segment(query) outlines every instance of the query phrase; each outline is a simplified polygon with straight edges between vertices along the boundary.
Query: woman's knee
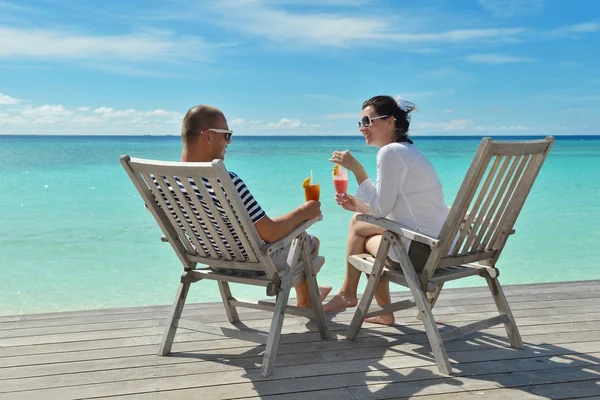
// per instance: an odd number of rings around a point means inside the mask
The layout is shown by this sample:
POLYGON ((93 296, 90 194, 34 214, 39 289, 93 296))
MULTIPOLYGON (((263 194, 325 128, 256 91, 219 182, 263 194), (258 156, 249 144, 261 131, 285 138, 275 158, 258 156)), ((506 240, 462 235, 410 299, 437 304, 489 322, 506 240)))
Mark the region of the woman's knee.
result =
POLYGON ((357 220, 357 215, 358 217, 359 213, 354 213, 351 218, 350 221, 349 228, 350 232, 355 232, 359 229, 358 228, 362 222, 357 220))

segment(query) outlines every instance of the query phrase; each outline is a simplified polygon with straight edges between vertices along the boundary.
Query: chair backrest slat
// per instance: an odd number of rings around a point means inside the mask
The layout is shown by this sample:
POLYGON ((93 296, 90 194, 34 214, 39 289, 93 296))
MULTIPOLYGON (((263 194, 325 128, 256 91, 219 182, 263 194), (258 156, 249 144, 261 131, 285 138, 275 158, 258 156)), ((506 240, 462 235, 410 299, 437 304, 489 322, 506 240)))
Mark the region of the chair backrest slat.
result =
POLYGON ((198 261, 222 269, 233 269, 265 272, 268 279, 273 279, 277 272, 272 260, 259 250, 263 243, 251 219, 229 174, 222 161, 216 160, 211 163, 183 163, 136 159, 122 156, 121 162, 156 220, 186 268, 193 268, 198 261))
POLYGON ((517 159, 510 157, 506 157, 502 167, 496 175, 493 185, 487 193, 480 193, 488 198, 486 200, 487 205, 486 209, 482 209, 480 213, 482 218, 480 226, 473 230, 474 235, 471 240, 466 243, 462 253, 468 253, 477 248, 485 233, 494 219, 495 214, 500 203, 506 192, 506 189, 509 185, 509 181, 514 181, 514 173, 518 163, 517 159), (510 165, 507 172, 506 167, 510 165))
POLYGON ((520 180, 525 167, 531 158, 529 155, 522 155, 520 156, 515 156, 511 169, 504 180, 502 189, 498 194, 488 216, 486 216, 485 228, 474 242, 471 248, 481 251, 487 248, 491 234, 496 228, 500 222, 501 217, 513 198, 517 184, 520 180))
MULTIPOLYGON (((247 250, 249 258, 253 252, 256 255, 258 260, 260 260, 260 247, 264 244, 250 216, 246 210, 245 206, 232 181, 223 163, 219 162, 214 166, 217 176, 225 176, 227 179, 221 179, 221 185, 225 193, 236 193, 236 196, 227 196, 233 212, 237 217, 236 221, 239 225, 240 232, 245 234, 240 236, 240 241, 247 250)), ((274 264, 272 264, 270 256, 266 258, 270 270, 273 274, 277 273, 274 264)))
MULTIPOLYGON (((129 162, 130 160, 129 156, 121 156, 121 164, 142 198, 148 209, 152 214, 160 227, 167 237, 171 238, 175 238, 179 237, 178 231, 174 227, 169 219, 156 202, 150 200, 154 197, 150 187, 143 177, 141 173, 135 171, 129 162)), ((185 256, 187 249, 184 242, 176 239, 170 243, 185 269, 191 269, 195 267, 196 263, 187 259, 185 256)), ((188 246, 190 245, 188 240, 188 246)))
POLYGON ((533 183, 536 179, 547 156, 550 149, 549 145, 547 149, 544 153, 539 153, 532 156, 513 195, 512 201, 503 214, 497 226, 496 231, 492 233, 489 247, 497 248, 497 252, 494 261, 497 260, 506 243, 506 240, 512 230, 518 216, 524 205, 525 201, 531 190, 533 183))
MULTIPOLYGON (((155 182, 152 175, 148 173, 141 173, 140 175, 142 176, 149 188, 152 194, 150 201, 155 200, 160 206, 162 210, 168 210, 170 205, 177 214, 177 216, 180 220, 185 221, 185 219, 176 204, 173 207, 173 200, 168 197, 169 195, 168 190, 164 190, 165 187, 164 182, 159 182, 160 188, 155 182)), ((171 224, 177 233, 178 234, 178 238, 184 245, 187 253, 195 254, 196 250, 195 247, 190 238, 179 224, 171 224)), ((166 216, 168 215, 165 211, 166 216)))
MULTIPOLYGON (((458 231, 464 224, 465 219, 468 218, 468 210, 470 202, 476 191, 477 187, 485 172, 489 154, 491 149, 489 145, 491 138, 483 138, 479 146, 458 192, 444 224, 440 232, 439 238, 444 240, 442 246, 439 250, 439 255, 448 254, 453 245, 458 231)), ((434 259, 427 263, 435 267, 434 259)))
POLYGON ((215 250, 217 250, 226 260, 230 260, 234 259, 223 242, 220 238, 217 228, 222 232, 227 229, 222 222, 218 211, 212 202, 210 194, 202 181, 201 177, 194 176, 193 179, 196 184, 196 188, 199 192, 206 205, 209 209, 211 215, 206 211, 203 205, 195 194, 195 191, 187 177, 180 180, 189 195, 190 199, 198 211, 205 226, 213 240, 208 242, 207 246, 216 246, 215 250))
MULTIPOLYGON (((201 257, 208 257, 207 252, 212 257, 217 257, 217 254, 211 245, 208 237, 202 228, 199 224, 194 211, 190 205, 185 193, 184 194, 180 187, 175 176, 171 175, 166 178, 171 184, 170 186, 179 200, 176 204, 184 208, 188 218, 185 218, 185 224, 188 228, 187 231, 194 243, 197 251, 201 257), (197 236, 200 236, 202 243, 199 241, 197 236), (202 245, 204 242, 205 246, 202 245)), ((164 187, 168 187, 162 178, 164 187)), ((193 207, 198 210, 196 206, 193 207)))
MULTIPOLYGON (((229 200, 225 193, 224 189, 215 178, 209 178, 208 180, 221 204, 224 211, 229 219, 229 223, 233 226, 233 230, 237 233, 237 240, 231 239, 234 244, 239 243, 241 244, 241 248, 236 245, 232 246, 234 251, 238 257, 242 257, 242 252, 244 252, 252 263, 257 261, 255 254, 255 251, 249 243, 246 237, 245 232, 239 222, 237 215, 241 214, 242 210, 236 210, 233 204, 229 200)), ((230 234, 227 238, 229 239, 230 234)))
MULTIPOLYGON (((481 225, 481 221, 483 218, 483 214, 481 211, 487 207, 487 203, 483 203, 484 196, 488 189, 501 161, 501 157, 495 157, 495 160, 491 167, 486 179, 482 187, 479 192, 479 195, 472 209, 474 212, 469 213, 466 218, 459 231, 459 235, 452 250, 452 255, 456 255, 462 251, 461 249, 464 248, 465 244, 471 241, 477 229, 476 228, 481 225)), ((505 169, 505 164, 501 167, 505 169)))
POLYGON ((483 139, 469 168, 439 236, 442 246, 432 255, 435 259, 428 260, 424 274, 430 276, 439 264, 452 265, 453 260, 458 264, 462 262, 481 262, 494 265, 502 250, 545 159, 546 159, 555 138, 549 137, 543 140, 529 141, 493 141, 487 137, 483 139))

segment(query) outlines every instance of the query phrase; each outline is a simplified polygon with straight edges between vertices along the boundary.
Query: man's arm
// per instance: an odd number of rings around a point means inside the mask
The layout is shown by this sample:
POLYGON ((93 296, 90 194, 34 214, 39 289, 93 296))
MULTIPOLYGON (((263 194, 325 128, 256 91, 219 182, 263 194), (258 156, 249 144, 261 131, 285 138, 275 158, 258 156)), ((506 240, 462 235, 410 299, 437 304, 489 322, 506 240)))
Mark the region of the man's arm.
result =
POLYGON ((274 242, 284 237, 288 234, 298 225, 303 222, 314 218, 320 215, 320 202, 314 201, 309 201, 285 215, 272 219, 266 215, 254 224, 261 238, 267 242, 274 242))

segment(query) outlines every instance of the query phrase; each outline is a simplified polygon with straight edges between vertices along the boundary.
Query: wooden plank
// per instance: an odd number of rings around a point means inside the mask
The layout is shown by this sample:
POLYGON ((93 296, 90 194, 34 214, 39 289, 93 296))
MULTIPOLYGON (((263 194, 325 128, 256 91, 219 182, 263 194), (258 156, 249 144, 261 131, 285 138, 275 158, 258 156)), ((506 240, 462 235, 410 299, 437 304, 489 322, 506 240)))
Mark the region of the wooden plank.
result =
MULTIPOLYGON (((130 351, 120 353, 117 348, 112 351, 112 355, 107 352, 97 353, 98 357, 82 361, 73 360, 67 362, 55 356, 51 363, 8 368, 4 369, 0 375, 0 380, 6 379, 29 378, 56 375, 152 366, 168 366, 172 364, 181 364, 215 360, 221 357, 246 359, 251 363, 260 362, 260 352, 249 346, 242 348, 197 350, 193 348, 181 348, 190 354, 186 357, 159 357, 154 354, 155 347, 143 355, 136 355, 130 351)), ((326 345, 321 342, 310 342, 300 348, 296 345, 281 345, 278 364, 283 366, 301 363, 307 360, 314 363, 320 361, 312 354, 321 354, 322 360, 329 361, 352 360, 377 357, 382 354, 387 355, 407 355, 418 351, 426 341, 425 335, 418 335, 404 343, 378 338, 365 338, 357 347, 344 340, 332 341, 326 345)), ((447 348, 451 358, 460 361, 469 361, 491 359, 502 359, 536 357, 540 355, 541 346, 530 346, 523 352, 506 351, 507 344, 494 341, 481 341, 476 344, 459 341, 448 343, 447 348), (477 355, 468 357, 466 352, 477 350, 477 355)), ((545 356, 574 354, 583 351, 590 353, 598 349, 598 332, 586 332, 554 333, 528 336, 530 343, 543 343, 545 356), (545 341, 549 336, 553 341, 545 341), (585 343, 591 341, 596 343, 585 343)), ((210 371, 217 372, 219 366, 223 366, 222 370, 231 369, 226 364, 213 364, 210 371)), ((410 357, 418 360, 422 357, 410 357)))
POLYGON ((463 326, 451 329, 451 330, 441 332, 441 337, 444 341, 451 340, 485 329, 494 326, 505 323, 509 320, 505 313, 497 316, 482 320, 463 326))
MULTIPOLYGON (((575 296, 579 295, 583 298, 600 298, 600 280, 590 280, 588 281, 575 281, 509 285, 504 286, 505 294, 510 295, 525 295, 525 301, 529 301, 531 294, 558 294, 570 292, 575 296)), ((156 305, 154 306, 141 306, 86 310, 67 311, 52 313, 46 313, 15 315, 0 317, 0 321, 13 322, 17 318, 20 322, 42 320, 58 320, 71 317, 82 317, 107 316, 128 314, 139 315, 151 312, 162 312, 167 313, 172 305, 156 305)), ((442 298, 447 299, 455 298, 460 299, 466 296, 476 297, 481 293, 487 293, 488 289, 482 282, 482 286, 463 288, 445 288, 442 298)), ((186 310, 197 309, 207 310, 214 309, 215 303, 191 303, 186 306, 186 310)), ((392 292, 392 298, 396 300, 396 296, 405 296, 409 294, 408 290, 392 292)), ((520 299, 511 299, 511 303, 520 299)))
MULTIPOLYGON (((104 335, 100 332, 82 332, 80 337, 74 338, 70 335, 54 335, 25 338, 13 338, 20 342, 25 339, 31 339, 22 344, 1 342, 5 348, 0 353, 4 356, 13 356, 17 354, 32 354, 56 351, 76 349, 90 349, 107 346, 120 341, 121 345, 130 345, 154 343, 155 339, 147 339, 139 329, 118 331, 109 331, 104 335), (5 347, 9 344, 21 346, 11 351, 11 347, 5 347), (32 343, 39 343, 44 345, 36 345, 32 343)), ((516 312, 517 317, 522 326, 537 325, 545 325, 559 323, 571 323, 587 319, 591 321, 597 320, 596 315, 587 313, 581 314, 571 314, 571 318, 562 314, 548 321, 543 315, 556 315, 558 311, 553 309, 541 311, 534 309, 532 310, 523 310, 523 314, 516 312), (528 315, 533 317, 525 317, 528 315)), ((482 318, 489 315, 489 313, 480 313, 478 314, 451 314, 446 317, 438 315, 439 322, 445 324, 471 321, 478 318, 482 318)), ((295 321, 291 321, 286 331, 288 333, 299 332, 301 329, 295 321)), ((257 320, 256 324, 247 323, 250 327, 259 328, 268 326, 268 320, 257 320)), ((412 318, 402 324, 407 328, 414 326, 419 327, 421 323, 417 320, 412 318)), ((333 331, 342 332, 347 325, 333 323, 331 327, 333 331)), ((160 327, 151 332, 145 332, 147 336, 155 336, 160 334, 160 327)), ((215 340, 210 336, 195 336, 195 340, 215 340)), ((380 331, 385 335, 385 328, 369 328, 370 333, 380 331)), ((398 328, 391 328, 390 332, 395 332, 398 328)))
POLYGON ((267 344, 267 335, 265 332, 246 328, 241 330, 241 322, 236 323, 234 328, 227 326, 217 326, 209 324, 205 324, 187 320, 180 320, 178 324, 181 328, 193 330, 200 332, 209 333, 215 335, 221 335, 242 340, 256 342, 262 344, 267 344))
MULTIPOLYGON (((6 338, 0 340, 0 345, 4 348, 0 355, 4 357, 10 355, 9 348, 15 346, 27 346, 43 344, 47 345, 52 344, 122 338, 131 338, 157 335, 161 333, 162 324, 158 320, 151 323, 156 328, 138 328, 134 327, 128 328, 87 331, 88 330, 54 334, 6 338)), ((592 305, 579 309, 573 306, 570 314, 566 314, 557 308, 516 310, 515 315, 521 326, 540 325, 575 322, 584 320, 589 321, 600 321, 600 316, 592 305), (555 316, 550 320, 546 320, 548 315, 555 316), (583 311, 580 315, 577 311, 583 311)), ((471 321, 495 315, 494 311, 488 312, 476 312, 452 314, 442 314, 439 307, 435 313, 439 324, 451 324, 471 321)), ((352 313, 346 313, 332 319, 332 331, 341 332, 347 325, 340 324, 336 325, 335 322, 343 323, 349 321, 352 317, 352 313)), ((271 321, 267 319, 244 321, 248 326, 256 329, 267 328, 271 321)), ((401 321, 403 326, 408 327, 414 326, 419 327, 421 322, 413 318, 401 321)), ((286 332, 298 332, 300 328, 296 320, 290 320, 286 332)), ((215 321, 215 318, 207 317, 204 321, 215 321)), ((206 336, 204 340, 215 340, 210 336, 206 336)), ((94 342, 89 344, 93 346, 94 342)))
MULTIPOLYGON (((28 327, 34 325, 69 325, 79 323, 92 323, 107 320, 118 320, 119 318, 127 320, 136 320, 141 319, 145 316, 152 318, 164 317, 168 314, 170 306, 139 307, 131 307, 119 309, 74 311, 59 313, 25 315, 16 317, 20 319, 18 326, 28 327)), ((563 286, 556 287, 550 284, 540 284, 540 289, 532 290, 532 285, 505 286, 504 290, 509 297, 514 309, 523 306, 538 308, 537 304, 545 304, 549 301, 575 301, 575 299, 586 299, 586 303, 600 297, 600 285, 589 284, 581 285, 573 283, 564 285, 574 290, 565 290, 563 286), (567 295, 562 293, 572 293, 567 295)), ((464 304, 475 304, 482 305, 489 301, 489 290, 484 286, 465 289, 446 289, 440 301, 440 307, 451 302, 453 306, 464 304)), ((183 315, 222 314, 221 308, 214 303, 193 303, 186 306, 183 315)), ((391 293, 393 301, 409 297, 409 291, 391 293)), ((252 310, 244 310, 244 313, 252 313, 252 310)), ((15 323, 11 321, 10 326, 15 323)))
MULTIPOLYGON (((210 359, 217 362, 201 362, 205 359, 201 354, 193 358, 155 357, 158 361, 169 360, 178 362, 139 365, 125 364, 118 364, 109 369, 106 363, 87 372, 78 370, 61 377, 57 374, 35 377, 24 375, 0 380, 0 393, 15 391, 44 389, 58 387, 141 379, 148 377, 167 377, 185 374, 211 374, 229 371, 232 381, 258 370, 261 357, 254 353, 234 360, 227 353, 210 359)), ((469 350, 464 348, 449 352, 450 357, 457 362, 462 375, 484 374, 490 371, 507 371, 535 369, 550 369, 565 366, 596 364, 600 361, 600 341, 583 345, 576 343, 559 346, 546 344, 544 349, 531 347, 522 352, 508 350, 504 348, 484 347, 473 344, 469 350), (489 363, 495 365, 483 367, 471 363, 489 363), (537 362, 545 365, 537 366, 537 362)), ((394 346, 392 352, 384 346, 368 349, 348 349, 342 352, 332 351, 283 355, 278 360, 278 367, 283 368, 283 372, 269 379, 280 379, 341 373, 349 373, 370 370, 374 363, 382 370, 400 368, 417 368, 433 366, 432 360, 419 356, 418 352, 419 346, 411 346, 394 346), (299 367, 296 372, 291 368, 282 367, 299 367)))
MULTIPOLYGON (((12 323, 4 323, 2 330, 14 330, 22 336, 38 335, 48 333, 59 333, 105 329, 113 329, 123 327, 134 327, 142 325, 129 325, 149 319, 163 320, 167 317, 168 310, 157 312, 138 313, 93 316, 87 317, 85 312, 80 313, 81 317, 68 317, 63 320, 56 318, 45 320, 27 320, 19 322, 15 327, 12 323), (44 330, 55 326, 56 330, 44 330), (124 325, 112 325, 113 322, 124 325)), ((600 298, 585 300, 585 306, 581 306, 581 300, 577 298, 572 298, 561 300, 555 300, 511 302, 513 310, 519 310, 518 316, 524 315, 521 310, 540 309, 543 315, 550 315, 552 309, 556 309, 556 313, 562 313, 562 308, 568 312, 594 312, 593 306, 600 307, 600 298)), ((435 311, 436 315, 446 314, 469 313, 473 311, 473 307, 477 306, 479 312, 495 311, 496 307, 487 294, 479 298, 470 300, 466 303, 457 299, 450 302, 447 297, 439 302, 435 311)), ((219 304, 210 303, 213 308, 194 309, 193 305, 187 306, 182 317, 201 321, 209 321, 219 322, 224 321, 223 311, 219 304)), ((242 320, 260 319, 269 318, 269 314, 248 309, 241 309, 240 314, 242 320)), ((336 315, 335 321, 341 321, 343 316, 352 314, 352 309, 336 315)), ((411 314, 411 311, 397 313, 397 317, 411 314)), ((400 301, 400 297, 395 293, 392 301, 400 301)))
POLYGON ((249 371, 244 369, 216 374, 177 374, 173 376, 108 382, 102 383, 89 382, 83 385, 68 386, 28 391, 11 392, 3 394, 4 399, 19 399, 38 398, 51 399, 90 398, 192 388, 196 388, 196 396, 215 399, 302 392, 309 388, 316 390, 348 387, 354 396, 361 398, 377 393, 378 398, 412 395, 415 384, 422 388, 429 388, 433 394, 447 392, 446 383, 455 391, 493 389, 499 386, 506 387, 526 386, 535 383, 581 382, 597 380, 600 366, 583 360, 573 360, 569 363, 551 361, 551 369, 546 362, 539 362, 543 357, 504 363, 484 361, 479 363, 467 363, 468 370, 457 377, 448 378, 439 376, 431 366, 402 368, 389 368, 385 365, 382 369, 352 372, 353 364, 330 365, 322 364, 324 368, 329 368, 329 374, 323 374, 322 370, 314 370, 320 364, 300 365, 278 368, 278 377, 263 379, 259 377, 258 370, 249 371), (339 366, 347 367, 340 372, 339 366), (510 369, 510 373, 502 372, 510 369))

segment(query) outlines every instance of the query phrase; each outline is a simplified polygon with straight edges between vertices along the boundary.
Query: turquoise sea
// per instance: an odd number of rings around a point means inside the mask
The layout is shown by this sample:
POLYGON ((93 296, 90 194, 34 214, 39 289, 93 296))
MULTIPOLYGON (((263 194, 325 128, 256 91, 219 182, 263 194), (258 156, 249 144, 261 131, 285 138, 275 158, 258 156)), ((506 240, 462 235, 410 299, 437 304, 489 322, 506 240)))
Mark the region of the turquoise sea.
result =
MULTIPOLYGON (((182 267, 169 246, 159 240, 161 233, 119 163, 120 154, 153 159, 178 160, 180 153, 179 137, 94 137, 0 136, 0 315, 172 303, 182 267)), ((600 279, 600 136, 566 136, 558 138, 516 225, 517 234, 510 238, 499 265, 502 284, 600 279)), ((366 148, 361 137, 235 137, 227 151, 226 166, 243 178, 256 198, 271 217, 285 213, 303 202, 302 180, 311 173, 321 185, 321 197, 324 220, 310 231, 320 237, 327 262, 319 276, 319 283, 339 287, 344 275, 344 253, 349 213, 336 206, 328 159, 333 150, 350 149, 374 178, 376 148, 366 148)), ((451 204, 480 140, 472 137, 416 137, 415 142, 430 159, 438 171, 445 191, 447 204, 451 204)), ((219 301, 219 295, 215 283, 207 282, 192 286, 190 301, 219 301)), ((234 286, 233 293, 239 297, 264 298, 264 290, 234 286)), ((481 283, 474 279, 460 284, 477 285, 481 283)), ((350 192, 356 191, 356 182, 350 182, 350 192)))

